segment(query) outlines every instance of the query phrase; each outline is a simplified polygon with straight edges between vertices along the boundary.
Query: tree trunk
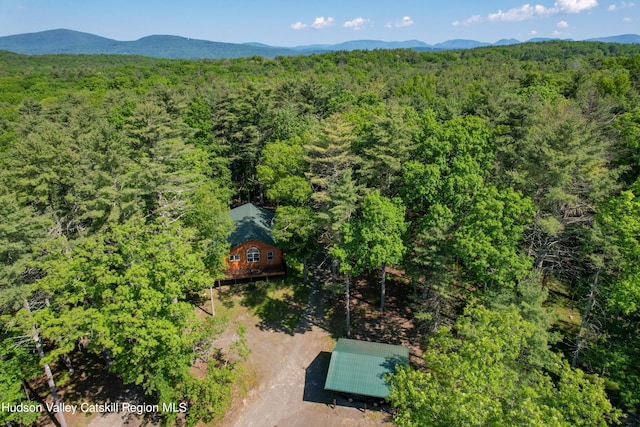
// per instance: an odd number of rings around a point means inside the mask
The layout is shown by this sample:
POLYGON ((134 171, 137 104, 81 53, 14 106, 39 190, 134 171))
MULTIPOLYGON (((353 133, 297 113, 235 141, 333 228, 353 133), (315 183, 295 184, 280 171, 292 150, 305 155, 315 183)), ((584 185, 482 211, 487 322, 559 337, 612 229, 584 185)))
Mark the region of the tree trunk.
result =
POLYGON ((386 263, 382 264, 381 286, 381 311, 384 312, 385 306, 385 291, 386 271, 386 263))
MULTIPOLYGON (((53 401, 53 405, 59 405, 60 401, 58 396, 56 387, 52 372, 48 363, 43 364, 44 371, 53 401)), ((35 344, 36 350, 40 359, 44 359, 45 356, 39 336, 35 326, 32 326, 32 337, 35 344)), ((62 412, 56 411, 56 417, 61 427, 67 427, 66 420, 62 412)), ((24 300, 24 307, 27 312, 31 313, 29 304, 26 298, 24 300)))
POLYGON ((346 332, 347 338, 351 338, 350 321, 350 293, 349 284, 350 280, 349 273, 345 273, 345 286, 346 294, 345 298, 346 310, 346 332))
POLYGON ((69 373, 73 374, 74 373, 74 369, 73 364, 67 352, 62 355, 62 357, 69 372, 69 373))
POLYGON ((307 284, 309 282, 308 273, 308 259, 306 256, 303 261, 303 283, 307 284))
POLYGON ((598 291, 598 281, 599 277, 600 269, 598 269, 595 276, 594 280, 591 286, 585 310, 583 314, 579 331, 578 335, 576 339, 576 349, 575 349, 571 366, 573 368, 577 367, 578 358, 581 351, 585 346, 584 343, 584 332, 588 323, 590 312, 594 305, 596 300, 596 295, 598 291))
POLYGON ((336 270, 337 272, 337 266, 338 262, 335 258, 332 262, 331 267, 332 280, 332 284, 335 285, 337 281, 337 275, 336 270))
POLYGON ((216 310, 214 306, 213 305, 213 286, 209 286, 209 290, 211 297, 211 317, 215 317, 216 313, 216 310))
POLYGON ((429 296, 431 287, 429 285, 427 280, 425 278, 422 288, 421 299, 425 301, 428 297, 429 296))
POLYGON ((103 347, 101 354, 103 357, 105 365, 108 368, 106 369, 110 369, 111 364, 112 366, 112 361, 108 353, 108 351, 106 347, 103 347))

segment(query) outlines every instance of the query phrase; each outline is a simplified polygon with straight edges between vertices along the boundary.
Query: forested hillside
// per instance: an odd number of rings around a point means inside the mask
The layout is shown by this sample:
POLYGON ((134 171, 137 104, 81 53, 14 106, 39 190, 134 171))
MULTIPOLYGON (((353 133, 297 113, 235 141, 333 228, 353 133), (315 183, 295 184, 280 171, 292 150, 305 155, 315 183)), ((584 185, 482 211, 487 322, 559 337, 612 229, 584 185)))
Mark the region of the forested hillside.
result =
MULTIPOLYGON (((11 404, 28 403, 23 380, 46 377, 55 396, 53 365, 73 368, 79 352, 96 356, 126 383, 136 383, 154 402, 187 402, 187 424, 216 419, 224 410, 240 359, 216 360, 209 344, 221 325, 194 316, 192 297, 221 277, 231 225, 225 214, 228 208, 249 201, 276 208, 274 231, 290 261, 304 263, 319 252, 329 256, 341 284, 368 273, 377 275, 383 312, 386 266, 401 270, 414 287, 413 305, 424 336, 424 367, 403 368, 392 380, 392 403, 398 408, 397 425, 461 425, 604 426, 637 417, 640 402, 640 46, 561 41, 438 53, 394 50, 339 52, 303 57, 252 58, 212 61, 171 61, 128 56, 24 56, 0 52, 0 400, 11 404), (206 378, 194 378, 189 369, 197 358, 210 360, 206 378)), ((0 412, 0 422, 27 425, 37 419, 33 414, 0 412)))

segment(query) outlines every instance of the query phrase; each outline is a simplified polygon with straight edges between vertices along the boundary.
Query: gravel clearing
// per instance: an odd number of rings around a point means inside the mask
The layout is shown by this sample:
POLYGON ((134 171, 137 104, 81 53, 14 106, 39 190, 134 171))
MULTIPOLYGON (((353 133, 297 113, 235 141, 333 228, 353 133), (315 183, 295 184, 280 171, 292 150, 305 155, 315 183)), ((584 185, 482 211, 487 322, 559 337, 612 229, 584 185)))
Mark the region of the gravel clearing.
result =
POLYGON ((391 426, 390 417, 386 412, 375 410, 364 411, 355 405, 339 398, 337 408, 332 407, 333 394, 323 389, 330 357, 335 341, 327 331, 322 328, 323 318, 322 294, 316 282, 309 298, 309 304, 299 326, 293 334, 289 334, 258 327, 259 319, 252 317, 244 319, 247 329, 246 339, 252 352, 247 363, 252 372, 256 372, 257 382, 245 398, 235 404, 221 424, 225 426, 242 427, 293 427, 362 426, 391 426))

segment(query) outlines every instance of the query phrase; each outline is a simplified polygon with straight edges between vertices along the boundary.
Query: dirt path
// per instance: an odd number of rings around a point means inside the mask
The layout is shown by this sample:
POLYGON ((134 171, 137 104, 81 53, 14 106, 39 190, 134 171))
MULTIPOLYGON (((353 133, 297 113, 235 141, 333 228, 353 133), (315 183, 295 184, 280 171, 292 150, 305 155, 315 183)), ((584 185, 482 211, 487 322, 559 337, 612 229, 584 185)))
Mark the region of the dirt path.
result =
POLYGON ((324 383, 334 341, 322 327, 322 297, 319 284, 316 282, 309 299, 309 305, 296 331, 292 335, 257 328, 258 319, 247 319, 247 342, 252 351, 247 364, 256 373, 257 383, 245 399, 235 405, 221 424, 225 426, 244 427, 283 427, 368 426, 392 425, 388 421, 388 414, 377 411, 364 412, 353 406, 349 407, 345 401, 339 400, 338 408, 331 408, 332 394, 324 390, 324 383))

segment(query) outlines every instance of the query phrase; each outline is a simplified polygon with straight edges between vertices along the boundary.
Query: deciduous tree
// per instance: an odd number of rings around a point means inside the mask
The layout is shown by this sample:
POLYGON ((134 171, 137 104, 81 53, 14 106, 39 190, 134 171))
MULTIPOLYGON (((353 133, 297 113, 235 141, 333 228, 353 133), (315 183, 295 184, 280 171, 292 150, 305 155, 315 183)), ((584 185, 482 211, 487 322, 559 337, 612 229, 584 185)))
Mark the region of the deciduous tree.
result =
POLYGON ((379 190, 374 190, 364 198, 360 212, 352 222, 346 224, 345 233, 350 235, 348 249, 354 251, 355 265, 359 270, 366 270, 381 269, 381 299, 380 308, 384 312, 385 304, 385 289, 386 269, 387 265, 394 265, 401 262, 405 249, 403 241, 403 235, 407 227, 405 221, 405 208, 399 199, 392 200, 380 195, 379 190))
POLYGON ((587 378, 581 371, 570 368, 567 362, 558 358, 552 371, 555 379, 543 371, 529 369, 518 361, 527 339, 533 332, 532 325, 521 318, 515 309, 497 312, 479 306, 468 308, 456 324, 455 332, 444 326, 430 342, 424 355, 426 370, 420 371, 404 366, 392 377, 390 400, 400 410, 395 422, 400 426, 426 426, 477 425, 510 426, 515 425, 544 426, 605 426, 619 421, 619 411, 614 410, 604 391, 604 382, 598 378, 587 378))

